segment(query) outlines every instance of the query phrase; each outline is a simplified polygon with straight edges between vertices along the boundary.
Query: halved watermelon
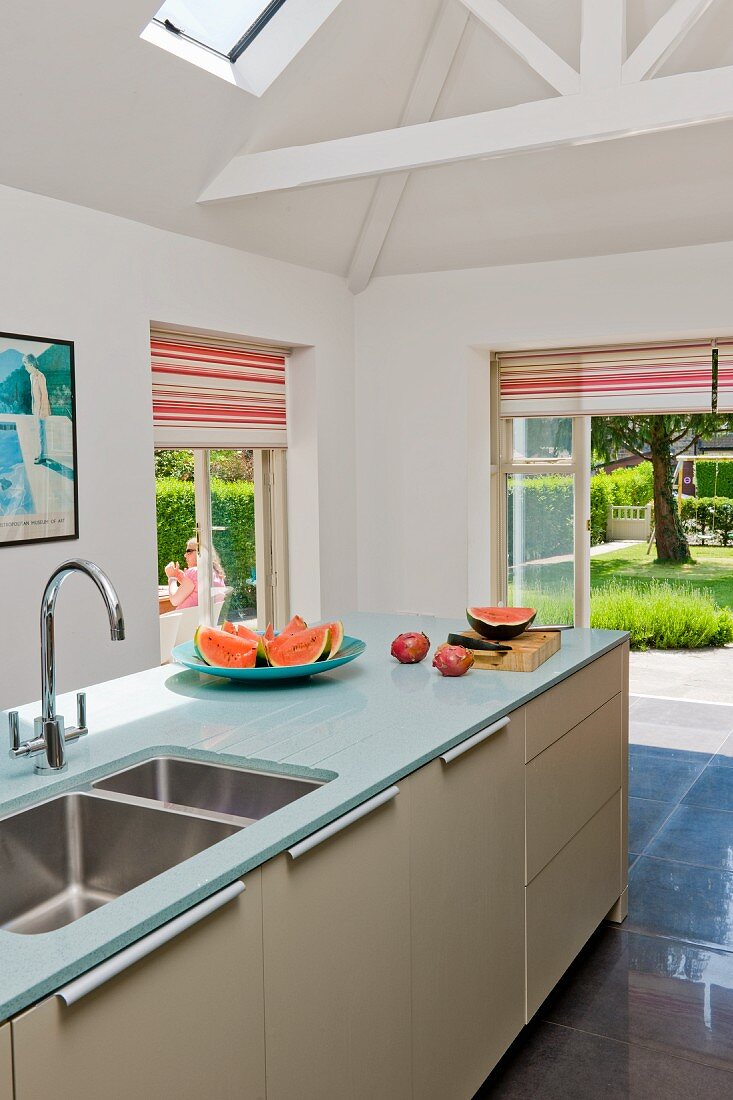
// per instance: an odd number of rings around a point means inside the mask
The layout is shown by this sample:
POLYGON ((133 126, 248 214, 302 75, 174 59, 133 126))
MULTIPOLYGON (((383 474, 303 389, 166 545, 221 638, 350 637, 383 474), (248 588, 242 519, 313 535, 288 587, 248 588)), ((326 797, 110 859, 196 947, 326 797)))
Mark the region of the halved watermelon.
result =
POLYGON ((285 627, 280 632, 281 635, 287 635, 306 630, 308 625, 303 618, 296 614, 285 627))
POLYGON ((253 668, 257 657, 258 643, 238 636, 219 628, 198 626, 194 638, 194 647, 201 658, 209 665, 221 668, 253 668))
POLYGON ((329 643, 330 635, 330 630, 328 626, 320 626, 288 634, 282 633, 267 643, 267 652, 269 663, 275 667, 288 667, 314 663, 318 661, 329 643))
POLYGON ((525 608, 487 607, 480 608, 474 607, 467 609, 466 613, 469 624, 478 634, 487 639, 506 640, 516 637, 529 627, 537 613, 535 609, 525 608))

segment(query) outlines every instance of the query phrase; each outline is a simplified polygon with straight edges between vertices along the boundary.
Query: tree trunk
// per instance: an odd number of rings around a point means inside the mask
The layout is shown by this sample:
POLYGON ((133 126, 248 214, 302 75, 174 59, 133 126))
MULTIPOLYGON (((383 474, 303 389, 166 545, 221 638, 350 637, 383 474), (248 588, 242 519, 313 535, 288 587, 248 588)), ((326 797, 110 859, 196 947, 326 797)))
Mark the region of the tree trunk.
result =
POLYGON ((673 474, 671 448, 660 417, 653 420, 650 443, 653 473, 655 536, 658 561, 684 562, 690 559, 689 546, 682 526, 673 493, 673 474))

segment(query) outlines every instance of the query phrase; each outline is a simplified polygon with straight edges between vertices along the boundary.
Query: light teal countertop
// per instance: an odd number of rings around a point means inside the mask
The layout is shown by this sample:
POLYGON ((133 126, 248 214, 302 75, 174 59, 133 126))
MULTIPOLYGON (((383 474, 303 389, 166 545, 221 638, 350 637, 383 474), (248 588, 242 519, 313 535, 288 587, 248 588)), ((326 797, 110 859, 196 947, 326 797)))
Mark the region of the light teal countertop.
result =
MULTIPOLYGON (((157 668, 87 688, 89 735, 68 747, 69 769, 56 779, 34 774, 32 759, 13 760, 0 755, 0 816, 71 789, 137 761, 164 753, 209 759, 219 757, 257 769, 332 780, 325 785, 77 921, 54 932, 29 936, 0 931, 0 1020, 6 1019, 441 754, 446 750, 563 679, 627 638, 622 632, 578 629, 562 632, 562 649, 534 673, 471 672, 463 678, 442 678, 430 665, 433 651, 421 665, 401 666, 389 655, 390 640, 403 630, 424 629, 435 646, 464 623, 427 617, 354 614, 345 621, 346 633, 366 640, 368 650, 358 660, 334 672, 273 687, 238 686, 174 666, 157 668)), ((27 738, 39 705, 21 708, 21 736, 27 738)), ((71 721, 75 712, 74 695, 59 697, 57 710, 71 721)), ((6 736, 7 718, 0 718, 0 736, 6 736)))

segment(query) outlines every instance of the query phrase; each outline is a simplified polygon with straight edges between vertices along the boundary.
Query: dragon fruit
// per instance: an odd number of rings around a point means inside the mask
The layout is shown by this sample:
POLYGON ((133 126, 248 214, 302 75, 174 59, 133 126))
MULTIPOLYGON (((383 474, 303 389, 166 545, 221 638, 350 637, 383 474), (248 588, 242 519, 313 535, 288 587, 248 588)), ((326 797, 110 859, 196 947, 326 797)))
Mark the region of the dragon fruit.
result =
POLYGON ((445 643, 438 647, 434 656, 433 665, 443 676, 454 677, 461 676, 468 672, 474 663, 474 658, 472 653, 462 646, 452 645, 445 643))
POLYGON ((418 663, 424 659, 430 649, 430 640, 424 633, 408 632, 397 636, 391 644, 391 655, 403 664, 418 663))

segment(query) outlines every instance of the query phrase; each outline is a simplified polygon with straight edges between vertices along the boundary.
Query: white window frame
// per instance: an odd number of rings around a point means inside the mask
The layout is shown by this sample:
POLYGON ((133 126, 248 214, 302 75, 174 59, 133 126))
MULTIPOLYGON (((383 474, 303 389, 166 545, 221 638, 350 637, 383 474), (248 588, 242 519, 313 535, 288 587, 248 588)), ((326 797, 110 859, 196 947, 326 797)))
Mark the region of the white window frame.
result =
MULTIPOLYGON (((569 458, 515 460, 513 449, 513 420, 522 418, 499 418, 496 403, 495 432, 491 434, 497 439, 496 459, 492 458, 493 503, 499 522, 494 525, 496 535, 494 559, 496 565, 492 579, 498 604, 506 604, 508 596, 508 528, 506 478, 512 474, 571 474, 574 479, 574 626, 590 627, 590 533, 591 417, 572 417, 572 443, 571 454, 569 458)), ((498 399, 498 385, 493 389, 498 399)))
POLYGON ((288 0, 285 4, 277 11, 235 62, 203 45, 171 32, 152 19, 140 34, 142 39, 165 50, 258 97, 262 96, 320 28, 343 0, 288 0))

